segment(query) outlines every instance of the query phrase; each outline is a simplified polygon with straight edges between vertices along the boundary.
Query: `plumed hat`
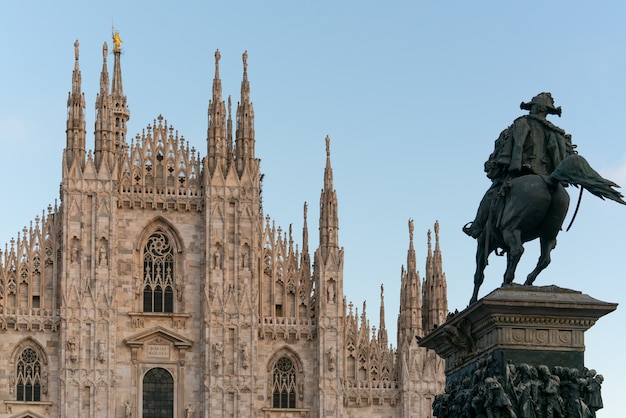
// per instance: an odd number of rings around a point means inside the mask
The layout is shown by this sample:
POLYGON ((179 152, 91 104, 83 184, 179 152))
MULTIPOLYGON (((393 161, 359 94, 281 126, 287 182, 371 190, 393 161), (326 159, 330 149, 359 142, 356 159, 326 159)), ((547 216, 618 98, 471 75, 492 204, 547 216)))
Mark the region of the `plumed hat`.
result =
POLYGON ((521 109, 530 111, 533 105, 539 105, 545 108, 547 113, 556 115, 561 116, 561 107, 555 107, 553 99, 550 92, 543 92, 532 98, 530 102, 523 102, 519 105, 521 109))

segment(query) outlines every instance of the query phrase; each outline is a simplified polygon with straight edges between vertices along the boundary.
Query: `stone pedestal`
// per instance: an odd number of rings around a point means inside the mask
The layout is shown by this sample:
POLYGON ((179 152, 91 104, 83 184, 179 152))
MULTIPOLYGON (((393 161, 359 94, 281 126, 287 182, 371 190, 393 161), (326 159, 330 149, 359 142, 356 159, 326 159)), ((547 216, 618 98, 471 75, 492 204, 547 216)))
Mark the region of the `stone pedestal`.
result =
MULTIPOLYGON (((466 392, 464 397, 474 397, 479 409, 487 403, 487 393, 500 391, 502 396, 509 396, 513 409, 517 409, 520 396, 517 385, 539 388, 535 397, 545 396, 541 389, 551 378, 563 388, 572 389, 570 381, 577 385, 576 391, 562 395, 582 400, 588 394, 583 394, 586 383, 592 384, 596 374, 585 369, 584 356, 584 332, 596 323, 598 319, 616 309, 618 304, 603 302, 577 291, 552 286, 538 287, 512 284, 495 290, 463 311, 450 316, 446 322, 419 341, 419 345, 436 351, 445 361, 445 368, 447 389, 444 398, 450 401, 446 408, 461 407, 450 400, 458 397, 461 390, 466 392)), ((548 408, 546 399, 533 399, 533 404, 548 408)), ((439 416, 455 416, 449 412, 441 412, 439 416)), ((576 408, 582 408, 580 400, 576 400, 576 408)), ((570 408, 565 399, 562 408, 570 408)), ((467 407, 471 402, 466 399, 467 407)))

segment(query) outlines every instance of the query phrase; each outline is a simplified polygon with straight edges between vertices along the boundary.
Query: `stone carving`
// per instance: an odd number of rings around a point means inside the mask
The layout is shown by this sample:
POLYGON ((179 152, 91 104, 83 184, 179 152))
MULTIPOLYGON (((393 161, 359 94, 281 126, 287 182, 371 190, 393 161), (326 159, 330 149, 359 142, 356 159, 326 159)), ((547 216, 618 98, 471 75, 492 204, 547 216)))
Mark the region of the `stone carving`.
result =
POLYGON ((335 370, 336 358, 334 347, 332 347, 327 351, 328 357, 328 370, 332 372, 333 371, 335 370))
POLYGON ((331 278, 328 283, 327 288, 327 295, 328 299, 327 300, 329 304, 334 304, 335 302, 335 289, 334 282, 331 278))
POLYGON ((249 254, 247 250, 245 249, 244 249, 241 256, 241 264, 242 268, 247 270, 248 268, 248 262, 249 254))
POLYGON ((179 275, 177 278, 175 286, 176 290, 177 299, 180 303, 181 302, 183 301, 184 291, 184 282, 183 284, 182 279, 179 275))
POLYGON ((222 342, 219 342, 215 343, 213 348, 214 352, 214 369, 218 369, 221 363, 223 355, 224 348, 222 342))
POLYGON ((48 392, 48 379, 49 375, 47 370, 44 370, 41 375, 41 389, 43 394, 47 394, 48 392))
POLYGON ((107 251, 106 246, 103 244, 102 244, 99 249, 99 254, 98 259, 100 267, 101 266, 105 266, 108 264, 107 251))
POLYGON ((132 408, 131 404, 129 400, 125 400, 124 404, 125 410, 125 417, 127 418, 131 418, 132 416, 132 408))
POLYGON ((70 256, 72 264, 78 262, 79 252, 78 244, 75 241, 72 245, 70 256))
POLYGON ((67 342, 66 344, 67 350, 69 354, 69 358, 71 362, 75 362, 77 360, 76 347, 76 341, 75 337, 70 337, 67 342))
POLYGON ((188 418, 193 418, 194 414, 194 409, 192 405, 190 404, 188 404, 185 410, 186 413, 185 417, 188 418))
POLYGON ((530 114, 518 118, 502 132, 495 142, 494 150, 485 164, 485 170, 492 183, 481 201, 475 219, 463 227, 464 232, 478 241, 477 262, 474 280, 475 287, 470 303, 477 301, 478 290, 484 279, 484 272, 489 254, 500 249, 508 255, 503 285, 513 282, 516 269, 524 249, 522 243, 540 238, 541 252, 536 268, 527 276, 525 284, 532 285, 537 276, 550 262, 550 253, 556 245, 556 238, 564 220, 569 204, 569 196, 563 186, 569 184, 578 185, 603 199, 607 198, 626 205, 622 195, 614 189, 618 185, 601 177, 576 151, 569 135, 546 119, 548 114, 561 115, 561 107, 555 107, 551 93, 537 94, 530 102, 519 105, 524 110, 528 110, 530 114))
POLYGON ((249 359, 250 357, 248 347, 246 343, 245 342, 242 346, 241 350, 242 360, 242 367, 246 370, 249 366, 249 359))
POLYGON ((98 340, 97 345, 97 360, 101 362, 102 364, 105 360, 105 344, 104 340, 98 340))
POLYGON ((444 334, 449 341, 457 350, 462 359, 475 352, 475 339, 471 333, 472 325, 469 320, 465 318, 459 322, 456 326, 450 324, 445 326, 443 329, 444 334))
POLYGON ((472 372, 447 383, 444 393, 437 395, 433 403, 433 415, 439 418, 475 417, 494 418, 595 418, 597 410, 602 408, 600 389, 603 378, 593 370, 584 370, 582 374, 578 369, 556 366, 552 371, 545 365, 534 366, 524 363, 517 365, 510 363, 506 366, 504 374, 499 373, 498 368, 492 358, 488 357, 478 360, 472 372))

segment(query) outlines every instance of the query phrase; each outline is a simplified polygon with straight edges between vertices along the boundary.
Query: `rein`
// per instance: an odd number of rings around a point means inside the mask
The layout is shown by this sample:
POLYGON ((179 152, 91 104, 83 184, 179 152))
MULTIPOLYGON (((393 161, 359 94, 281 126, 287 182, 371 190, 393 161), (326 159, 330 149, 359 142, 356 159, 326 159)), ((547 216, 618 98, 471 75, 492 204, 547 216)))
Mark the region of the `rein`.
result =
POLYGON ((580 187, 580 192, 576 207, 575 211, 571 220, 566 230, 566 232, 568 232, 572 226, 574 221, 576 217, 580 206, 584 188, 581 185, 580 187))

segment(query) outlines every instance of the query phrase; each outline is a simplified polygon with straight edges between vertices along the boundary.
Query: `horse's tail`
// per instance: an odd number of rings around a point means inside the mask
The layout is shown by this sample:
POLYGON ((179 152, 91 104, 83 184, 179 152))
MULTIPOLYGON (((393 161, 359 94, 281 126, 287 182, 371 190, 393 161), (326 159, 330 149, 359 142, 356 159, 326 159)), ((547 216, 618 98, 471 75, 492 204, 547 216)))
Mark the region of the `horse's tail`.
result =
POLYGON ((577 154, 572 154, 561 162, 549 177, 554 181, 565 182, 581 186, 596 196, 604 200, 606 198, 617 202, 626 205, 626 201, 623 200, 623 195, 613 188, 619 188, 620 186, 613 182, 604 178, 592 168, 586 160, 581 156, 577 154))

